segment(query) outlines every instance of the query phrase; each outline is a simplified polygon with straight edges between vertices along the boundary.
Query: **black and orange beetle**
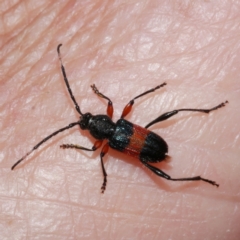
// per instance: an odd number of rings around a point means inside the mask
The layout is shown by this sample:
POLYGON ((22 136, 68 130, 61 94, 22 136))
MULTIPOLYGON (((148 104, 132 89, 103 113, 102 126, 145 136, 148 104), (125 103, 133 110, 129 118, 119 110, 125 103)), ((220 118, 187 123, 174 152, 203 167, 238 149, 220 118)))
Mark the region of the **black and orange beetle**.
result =
POLYGON ((208 113, 222 107, 224 107, 227 101, 216 106, 210 109, 193 109, 187 108, 170 111, 161 115, 152 121, 143 128, 124 119, 131 110, 135 100, 166 85, 166 82, 141 94, 132 99, 125 107, 119 120, 115 124, 112 120, 113 110, 113 105, 111 100, 100 92, 94 84, 91 87, 98 96, 107 100, 108 102, 107 111, 107 115, 93 115, 90 113, 82 113, 78 104, 76 101, 69 84, 62 61, 60 51, 61 43, 57 48, 58 55, 61 65, 62 74, 69 93, 77 111, 80 115, 80 120, 76 122, 71 123, 67 126, 56 131, 46 137, 36 145, 24 156, 12 166, 12 170, 30 154, 45 142, 57 134, 73 127, 79 125, 82 130, 88 130, 93 137, 97 139, 92 148, 85 148, 85 147, 73 144, 64 144, 60 146, 62 149, 72 148, 89 151, 95 151, 102 146, 103 140, 107 140, 100 153, 101 163, 104 180, 101 189, 103 194, 106 188, 107 174, 103 162, 103 158, 108 151, 109 147, 139 160, 150 170, 157 175, 171 181, 199 181, 201 180, 218 187, 219 185, 214 181, 200 177, 200 176, 184 178, 173 178, 165 173, 161 170, 151 165, 150 163, 156 163, 165 160, 168 156, 168 145, 160 136, 147 129, 154 124, 165 120, 173 116, 182 111, 188 111, 208 113))

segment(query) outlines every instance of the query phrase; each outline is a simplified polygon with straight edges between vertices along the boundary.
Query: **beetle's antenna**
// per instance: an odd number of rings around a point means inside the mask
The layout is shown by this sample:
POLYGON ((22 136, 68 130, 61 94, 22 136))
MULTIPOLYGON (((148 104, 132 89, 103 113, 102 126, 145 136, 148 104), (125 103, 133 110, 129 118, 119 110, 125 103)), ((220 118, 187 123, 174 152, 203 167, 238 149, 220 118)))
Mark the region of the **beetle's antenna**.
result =
POLYGON ((25 159, 29 155, 41 145, 48 140, 59 133, 71 128, 74 127, 74 126, 79 124, 79 122, 73 122, 75 123, 70 123, 69 125, 54 132, 48 136, 46 137, 42 140, 36 145, 32 148, 32 150, 27 153, 19 160, 13 165, 11 169, 14 170, 15 167, 25 159))
POLYGON ((65 69, 63 65, 60 51, 60 46, 61 48, 62 44, 59 44, 57 48, 58 56, 61 64, 61 68, 64 80, 66 85, 71 98, 74 104, 77 111, 80 115, 83 115, 77 102, 76 101, 75 97, 74 96, 70 87, 69 82, 67 78, 65 69))

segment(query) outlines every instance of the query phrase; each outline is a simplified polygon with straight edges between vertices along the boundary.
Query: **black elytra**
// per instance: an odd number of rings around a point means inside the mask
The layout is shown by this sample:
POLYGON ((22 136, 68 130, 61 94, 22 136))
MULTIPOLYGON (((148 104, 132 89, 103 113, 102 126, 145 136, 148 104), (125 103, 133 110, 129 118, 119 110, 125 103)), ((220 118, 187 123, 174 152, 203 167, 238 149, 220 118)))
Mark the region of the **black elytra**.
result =
POLYGON ((156 87, 144 92, 130 100, 123 110, 121 117, 115 124, 112 120, 113 110, 112 101, 106 96, 100 92, 94 84, 91 87, 95 94, 102 98, 106 99, 108 102, 107 111, 107 115, 101 114, 97 115, 93 115, 90 113, 82 113, 78 104, 76 101, 69 84, 64 66, 63 65, 60 50, 61 44, 59 44, 57 48, 58 55, 64 80, 68 91, 77 111, 81 118, 76 122, 71 123, 65 127, 59 129, 46 137, 37 144, 19 160, 12 166, 12 170, 30 154, 38 148, 38 147, 57 134, 73 127, 79 125, 82 130, 88 130, 90 133, 96 140, 92 148, 86 148, 82 146, 74 144, 64 144, 60 146, 62 149, 72 148, 89 151, 95 151, 101 147, 104 140, 107 140, 100 153, 101 164, 103 175, 103 183, 101 188, 102 194, 105 191, 107 182, 107 174, 103 162, 103 158, 108 151, 109 147, 139 160, 149 169, 155 174, 168 180, 175 181, 203 181, 215 186, 219 186, 216 182, 199 176, 184 178, 173 178, 158 168, 151 165, 150 163, 155 163, 160 162, 168 158, 168 146, 164 139, 155 133, 147 129, 152 125, 165 120, 173 116, 182 111, 187 111, 209 113, 225 106, 228 101, 223 102, 215 107, 208 109, 197 109, 187 108, 179 109, 164 113, 149 123, 144 127, 139 126, 130 122, 125 119, 126 116, 131 110, 135 100, 143 96, 167 85, 165 82, 156 87))

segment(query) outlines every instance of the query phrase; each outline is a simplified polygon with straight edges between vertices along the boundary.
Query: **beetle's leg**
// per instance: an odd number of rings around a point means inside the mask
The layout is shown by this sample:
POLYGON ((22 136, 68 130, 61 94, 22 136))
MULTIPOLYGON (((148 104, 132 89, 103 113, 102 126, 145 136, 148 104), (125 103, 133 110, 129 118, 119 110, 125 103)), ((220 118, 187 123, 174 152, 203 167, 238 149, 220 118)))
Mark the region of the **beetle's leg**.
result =
MULTIPOLYGON (((101 160, 101 164, 103 175, 104 180, 103 181, 102 187, 101 188, 103 194, 106 188, 107 180, 107 174, 104 166, 103 159, 103 158, 108 151, 109 147, 108 143, 106 143, 103 147, 101 152, 100 155, 101 160)), ((73 148, 83 150, 90 151, 94 151, 101 147, 103 141, 99 140, 98 139, 90 150, 90 148, 86 148, 78 145, 70 144, 64 144, 60 146, 60 147, 64 149, 69 148, 73 148)))
POLYGON ((125 107, 122 113, 121 118, 124 118, 131 110, 134 103, 134 99, 135 101, 136 99, 141 97, 149 93, 153 92, 158 89, 166 85, 166 83, 162 83, 164 84, 159 85, 156 87, 144 92, 144 93, 141 94, 135 97, 131 100, 129 102, 125 107))
POLYGON ((144 127, 147 128, 154 124, 165 120, 177 114, 178 112, 183 111, 190 111, 197 112, 210 113, 210 112, 218 109, 225 106, 226 103, 228 103, 228 101, 226 101, 218 105, 217 106, 210 109, 180 109, 171 111, 163 114, 159 116, 159 117, 152 121, 144 127))
POLYGON ((103 159, 103 158, 108 151, 109 150, 109 146, 107 142, 103 147, 101 153, 100 152, 101 163, 103 175, 104 180, 101 188, 102 193, 104 193, 105 189, 106 189, 107 179, 107 174, 104 166, 103 159))
POLYGON ((101 147, 103 141, 101 140, 97 140, 94 144, 92 148, 86 148, 79 145, 71 144, 64 144, 60 145, 60 148, 66 149, 67 148, 73 148, 83 150, 90 151, 94 151, 101 147))
POLYGON ((172 178, 161 170, 143 161, 142 162, 143 164, 154 173, 159 176, 164 178, 168 180, 175 181, 204 181, 212 185, 219 187, 219 184, 218 184, 214 181, 200 177, 200 176, 191 177, 187 178, 172 178))
POLYGON ((114 111, 113 108, 113 104, 111 100, 106 96, 104 95, 100 92, 99 91, 95 85, 94 83, 92 86, 91 84, 91 87, 95 94, 96 94, 100 97, 105 99, 108 100, 107 115, 111 118, 112 118, 113 112, 114 111))

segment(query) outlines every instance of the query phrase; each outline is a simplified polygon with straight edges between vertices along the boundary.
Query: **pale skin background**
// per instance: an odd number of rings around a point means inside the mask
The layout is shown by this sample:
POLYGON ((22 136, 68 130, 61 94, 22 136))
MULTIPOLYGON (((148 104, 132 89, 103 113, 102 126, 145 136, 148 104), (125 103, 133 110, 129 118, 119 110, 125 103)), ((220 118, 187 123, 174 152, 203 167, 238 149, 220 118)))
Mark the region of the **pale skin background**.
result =
POLYGON ((240 69, 240 1, 184 1, 92 1, 14 1, 2 0, 0 4, 1 14, 0 67, 0 160, 1 164, 0 205, 0 239, 192 239, 224 239, 237 240, 240 236, 240 149, 240 69), (220 183, 219 189, 204 182, 171 182, 155 176, 137 161, 110 150, 105 159, 108 181, 106 192, 101 194, 102 175, 99 158, 100 151, 93 153, 71 150, 61 150, 58 146, 64 143, 73 143, 91 147, 95 140, 76 127, 59 135, 44 145, 14 171, 10 170, 11 166, 45 136, 60 128, 78 120, 78 116, 69 97, 61 75, 56 49, 59 43, 63 43, 62 56, 73 92, 84 113, 88 111, 94 114, 106 113, 106 102, 93 94, 89 84, 94 84, 115 103, 114 122, 118 119, 124 106, 132 97, 166 81, 167 86, 137 101, 127 119, 143 126, 164 112, 184 107, 211 108, 228 99, 227 106, 208 115, 200 113, 181 113, 164 122, 154 125, 151 129, 162 136, 169 143, 170 162, 155 165, 173 177, 187 177, 200 175, 220 183))

